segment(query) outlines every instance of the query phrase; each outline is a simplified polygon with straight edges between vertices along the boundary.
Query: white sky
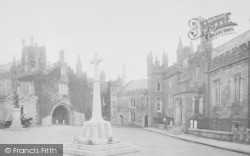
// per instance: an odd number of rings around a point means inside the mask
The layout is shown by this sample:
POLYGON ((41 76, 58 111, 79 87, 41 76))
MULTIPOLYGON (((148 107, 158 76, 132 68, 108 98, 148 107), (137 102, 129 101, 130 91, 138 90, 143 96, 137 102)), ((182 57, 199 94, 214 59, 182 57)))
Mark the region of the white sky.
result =
MULTIPOLYGON (((189 19, 200 16, 207 18, 223 13, 232 12, 231 19, 238 24, 235 34, 224 36, 214 41, 215 47, 250 29, 250 15, 250 0, 194 0, 190 1, 184 0, 172 0, 174 1, 163 0, 86 0, 0 0, 0 65, 12 61, 14 56, 19 60, 21 56, 21 40, 25 39, 28 45, 30 36, 33 36, 36 42, 40 45, 45 45, 47 54, 47 59, 52 63, 56 62, 59 58, 59 52, 62 48, 65 52, 65 59, 71 67, 75 68, 77 57, 80 53, 83 69, 88 72, 88 77, 93 77, 93 68, 90 61, 93 57, 95 51, 99 52, 100 57, 104 60, 100 67, 106 74, 106 79, 116 79, 118 75, 122 73, 122 61, 125 63, 127 79, 138 79, 147 77, 146 60, 147 54, 151 49, 155 55, 157 53, 160 60, 164 49, 167 51, 170 64, 176 61, 176 53, 179 37, 181 36, 184 45, 189 45, 190 41, 187 35, 189 29, 188 24, 189 19)), ((197 41, 194 44, 196 50, 197 41)))

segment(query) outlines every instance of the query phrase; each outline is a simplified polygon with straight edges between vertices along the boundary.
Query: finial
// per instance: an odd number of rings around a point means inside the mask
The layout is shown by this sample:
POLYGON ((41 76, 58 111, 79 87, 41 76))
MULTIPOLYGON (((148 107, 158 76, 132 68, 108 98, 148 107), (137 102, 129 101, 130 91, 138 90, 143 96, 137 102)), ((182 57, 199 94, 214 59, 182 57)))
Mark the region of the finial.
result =
POLYGON ((180 36, 179 41, 177 51, 178 51, 182 49, 182 40, 180 36))
POLYGON ((98 52, 95 52, 94 55, 94 59, 90 62, 93 64, 98 64, 103 60, 100 58, 98 58, 98 52))

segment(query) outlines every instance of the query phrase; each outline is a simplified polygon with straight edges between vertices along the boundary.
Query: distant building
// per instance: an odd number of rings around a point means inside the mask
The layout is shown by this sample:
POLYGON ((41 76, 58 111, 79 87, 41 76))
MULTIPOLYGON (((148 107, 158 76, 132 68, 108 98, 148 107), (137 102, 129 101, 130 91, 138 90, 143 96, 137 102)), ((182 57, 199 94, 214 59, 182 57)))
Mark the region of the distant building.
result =
POLYGON ((125 85, 123 87, 122 82, 124 81, 118 79, 118 80, 112 83, 111 92, 111 123, 115 125, 127 126, 142 127, 148 127, 151 123, 150 119, 150 115, 148 99, 148 84, 147 79, 139 80, 132 80, 125 85))

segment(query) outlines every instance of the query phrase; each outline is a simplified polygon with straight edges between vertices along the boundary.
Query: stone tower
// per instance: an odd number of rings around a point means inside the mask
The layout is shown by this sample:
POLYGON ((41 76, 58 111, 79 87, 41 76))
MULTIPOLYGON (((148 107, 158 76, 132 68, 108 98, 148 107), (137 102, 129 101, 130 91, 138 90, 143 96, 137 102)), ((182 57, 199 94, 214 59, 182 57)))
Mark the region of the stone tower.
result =
POLYGON ((162 56, 162 66, 167 67, 168 67, 168 57, 166 52, 165 51, 164 49, 162 56))
POLYGON ((16 79, 17 71, 17 66, 18 68, 17 63, 15 58, 15 56, 11 65, 11 77, 12 87, 12 91, 17 91, 17 77, 16 79))
POLYGON ((189 56, 192 51, 193 46, 191 43, 190 46, 183 46, 181 37, 179 40, 179 43, 177 49, 177 62, 181 67, 183 64, 184 60, 186 60, 189 56))
POLYGON ((183 45, 182 46, 182 41, 181 37, 180 37, 177 49, 177 62, 181 62, 181 56, 183 45))
POLYGON ((193 42, 191 40, 190 45, 190 52, 193 53, 194 53, 193 42))
POLYGON ((147 75, 149 76, 150 73, 152 69, 153 65, 153 58, 152 51, 150 51, 147 56, 147 75))
POLYGON ((45 50, 45 46, 42 46, 40 50, 41 50, 39 60, 40 71, 45 72, 47 68, 47 59, 45 50))
POLYGON ((36 42, 34 45, 34 39, 32 36, 30 39, 30 45, 25 45, 25 40, 22 40, 22 49, 21 64, 22 68, 23 66, 24 71, 38 71, 36 70, 45 71, 46 69, 47 63, 46 54, 46 50, 44 46, 38 46, 38 45, 36 42))

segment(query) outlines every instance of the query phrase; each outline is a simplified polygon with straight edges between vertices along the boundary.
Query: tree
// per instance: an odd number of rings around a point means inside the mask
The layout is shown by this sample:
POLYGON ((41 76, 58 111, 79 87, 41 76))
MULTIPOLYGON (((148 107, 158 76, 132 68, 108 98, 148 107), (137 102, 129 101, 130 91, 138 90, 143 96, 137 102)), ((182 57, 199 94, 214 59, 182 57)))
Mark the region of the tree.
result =
POLYGON ((107 84, 107 88, 105 90, 102 94, 102 99, 103 97, 102 104, 102 115, 103 115, 105 119, 110 121, 110 92, 111 84, 110 80, 107 84), (104 101, 105 105, 103 103, 104 101))
POLYGON ((69 68, 68 78, 69 98, 73 108, 73 110, 78 112, 85 113, 85 117, 87 120, 90 119, 91 115, 91 107, 92 100, 91 96, 92 92, 91 84, 88 81, 86 76, 82 75, 78 76, 74 73, 73 69, 69 68))

